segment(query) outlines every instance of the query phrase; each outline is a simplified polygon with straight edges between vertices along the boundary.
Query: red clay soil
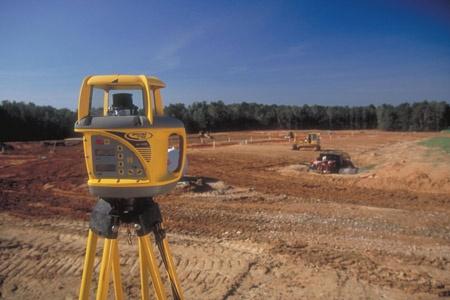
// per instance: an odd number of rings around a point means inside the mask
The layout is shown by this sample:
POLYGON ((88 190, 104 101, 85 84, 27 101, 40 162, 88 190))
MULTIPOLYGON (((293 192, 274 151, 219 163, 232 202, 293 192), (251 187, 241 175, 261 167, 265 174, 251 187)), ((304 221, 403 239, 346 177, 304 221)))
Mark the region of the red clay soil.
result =
MULTIPOLYGON (((254 299, 271 298, 276 292, 266 283, 275 281, 283 290, 282 298, 295 298, 301 291, 302 284, 321 289, 323 277, 317 282, 308 282, 307 270, 326 270, 336 272, 338 288, 343 294, 334 298, 378 298, 383 292, 388 298, 401 299, 413 297, 431 299, 450 291, 450 186, 450 158, 447 154, 419 146, 418 141, 436 135, 431 133, 390 133, 371 131, 322 132, 323 148, 345 150, 362 172, 356 175, 322 175, 307 173, 306 166, 318 153, 311 151, 292 151, 289 142, 256 143, 257 139, 283 138, 287 131, 247 132, 214 134, 218 140, 228 141, 228 137, 238 141, 239 145, 195 148, 188 150, 189 166, 188 175, 202 178, 159 199, 169 232, 202 238, 215 239, 219 242, 238 241, 246 246, 256 242, 262 249, 267 261, 254 260, 249 263, 248 270, 226 294, 222 299, 248 297, 249 291, 255 290, 254 299), (303 272, 297 267, 300 262, 306 266, 303 272), (252 265, 262 269, 252 270, 252 265), (353 290, 362 286, 363 291, 353 290), (281 273, 273 273, 278 267, 281 273)), ((14 152, 0 156, 0 206, 3 212, 30 219, 57 218, 87 219, 96 199, 87 193, 87 179, 81 146, 56 147, 56 152, 37 143, 16 143, 14 152)), ((312 298, 322 298, 318 292, 312 298)), ((299 137, 306 132, 298 132, 299 137)))

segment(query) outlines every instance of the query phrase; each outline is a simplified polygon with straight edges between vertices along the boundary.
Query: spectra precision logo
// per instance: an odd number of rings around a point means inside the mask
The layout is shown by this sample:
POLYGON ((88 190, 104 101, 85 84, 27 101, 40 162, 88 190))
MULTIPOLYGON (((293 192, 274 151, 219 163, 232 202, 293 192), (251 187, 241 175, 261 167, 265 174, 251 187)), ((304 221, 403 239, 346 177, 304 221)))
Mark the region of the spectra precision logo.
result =
POLYGON ((126 139, 134 141, 145 141, 150 138, 152 137, 152 135, 151 133, 139 132, 133 132, 131 133, 127 133, 125 136, 126 139))

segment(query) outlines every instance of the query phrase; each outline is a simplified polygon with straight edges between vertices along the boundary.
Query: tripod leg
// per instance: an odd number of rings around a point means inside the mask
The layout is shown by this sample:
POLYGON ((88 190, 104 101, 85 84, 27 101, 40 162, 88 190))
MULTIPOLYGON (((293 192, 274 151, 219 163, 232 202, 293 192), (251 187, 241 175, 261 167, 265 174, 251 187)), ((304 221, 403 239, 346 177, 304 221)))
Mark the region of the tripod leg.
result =
POLYGON ((143 244, 142 249, 144 253, 146 260, 147 264, 147 268, 150 273, 154 289, 158 299, 163 300, 167 299, 159 272, 158 267, 149 236, 149 234, 139 237, 139 242, 143 244))
POLYGON ((174 293, 174 298, 178 300, 183 300, 184 296, 181 287, 176 271, 167 239, 166 238, 165 233, 162 227, 161 228, 162 224, 158 224, 155 230, 155 236, 156 242, 160 251, 172 286, 172 290, 174 293))
POLYGON ((97 235, 93 231, 89 229, 86 250, 84 265, 79 296, 79 300, 88 300, 89 296, 90 286, 92 278, 93 268, 95 257, 97 241, 97 235))
POLYGON ((169 277, 171 281, 175 287, 179 300, 183 300, 184 298, 180 283, 178 278, 174 264, 170 250, 168 242, 166 238, 165 237, 162 241, 163 256, 164 255, 165 256, 167 263, 167 270, 169 277))
POLYGON ((148 283, 148 273, 147 268, 148 262, 146 261, 146 257, 144 248, 144 244, 142 243, 140 239, 139 240, 139 260, 140 264, 141 284, 141 299, 144 300, 148 300, 149 298, 148 283))
POLYGON ((109 278, 111 267, 111 247, 114 240, 106 238, 104 242, 104 246, 101 265, 100 270, 98 286, 96 300, 105 300, 108 294, 109 284, 109 278))
POLYGON ((116 239, 112 240, 111 250, 112 268, 115 297, 116 300, 122 300, 123 298, 122 284, 121 280, 120 269, 120 259, 119 254, 118 243, 116 239))

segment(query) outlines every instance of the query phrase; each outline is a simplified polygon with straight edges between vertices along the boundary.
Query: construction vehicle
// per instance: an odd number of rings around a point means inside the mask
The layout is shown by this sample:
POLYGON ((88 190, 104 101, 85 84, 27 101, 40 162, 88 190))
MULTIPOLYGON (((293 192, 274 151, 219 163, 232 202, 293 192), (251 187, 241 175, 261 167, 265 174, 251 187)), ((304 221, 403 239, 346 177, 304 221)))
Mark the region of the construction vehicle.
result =
POLYGON ((304 149, 307 150, 311 149, 316 151, 320 151, 321 148, 320 143, 320 134, 318 133, 309 133, 305 136, 304 140, 295 142, 292 146, 292 150, 300 150, 304 149))
POLYGON ((354 165, 348 153, 342 151, 334 150, 328 150, 326 151, 322 151, 316 159, 310 165, 308 171, 312 171, 317 173, 326 174, 338 173, 341 174, 353 174, 357 173, 358 169, 354 165))
POLYGON ((75 124, 75 131, 83 134, 84 155, 88 176, 88 185, 90 193, 99 197, 91 215, 79 300, 89 300, 98 237, 104 237, 103 249, 96 293, 96 300, 107 300, 111 274, 112 275, 115 299, 124 299, 120 268, 121 264, 117 238, 120 232, 119 227, 126 227, 129 244, 133 235, 137 235, 141 283, 141 298, 145 300, 149 299, 149 278, 158 300, 167 299, 150 235, 152 233, 168 276, 174 300, 184 299, 162 221, 162 215, 158 204, 152 197, 166 193, 173 189, 183 174, 186 158, 186 135, 183 123, 177 119, 164 115, 160 89, 166 86, 159 78, 142 75, 105 75, 85 77, 81 87, 78 106, 78 118, 75 124))

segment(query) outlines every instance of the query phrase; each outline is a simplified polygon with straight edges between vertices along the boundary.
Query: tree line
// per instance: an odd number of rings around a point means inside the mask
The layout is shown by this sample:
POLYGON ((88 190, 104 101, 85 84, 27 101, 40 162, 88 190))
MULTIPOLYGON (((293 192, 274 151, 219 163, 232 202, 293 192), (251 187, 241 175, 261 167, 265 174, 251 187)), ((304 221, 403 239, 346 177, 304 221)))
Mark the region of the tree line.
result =
POLYGON ((32 103, 2 101, 0 105, 0 142, 9 141, 28 141, 54 139, 62 139, 74 135, 73 127, 76 120, 75 112, 68 109, 59 109, 49 106, 39 106, 32 103))
POLYGON ((411 104, 405 103, 395 106, 386 104, 375 107, 374 105, 348 107, 350 106, 332 106, 310 105, 297 106, 279 105, 269 105, 245 102, 233 104, 225 104, 221 101, 207 103, 209 102, 195 102, 187 106, 181 103, 167 105, 165 109, 166 114, 173 116, 183 121, 188 131, 193 132, 201 130, 214 131, 272 129, 325 129, 329 130, 352 129, 377 129, 395 131, 437 131, 450 127, 450 104, 445 102, 425 101, 411 104))
MULTIPOLYGON (((202 101, 187 105, 180 103, 167 105, 165 109, 165 113, 183 121, 188 132, 197 132, 201 130, 210 131, 248 130, 267 129, 284 129, 288 130, 303 129, 324 129, 328 130, 351 129, 376 129, 396 131, 435 131, 450 128, 450 106, 448 102, 425 101, 411 104, 405 103, 395 106, 386 104, 378 106, 371 105, 365 106, 332 106, 310 105, 297 106, 283 105, 270 105, 246 102, 230 104, 225 104, 221 101, 211 102, 202 101)), ((74 135, 73 126, 76 119, 76 112, 66 109, 57 109, 50 106, 39 106, 32 103, 2 101, 0 105, 0 141, 24 141, 52 139, 60 139, 74 135)))

